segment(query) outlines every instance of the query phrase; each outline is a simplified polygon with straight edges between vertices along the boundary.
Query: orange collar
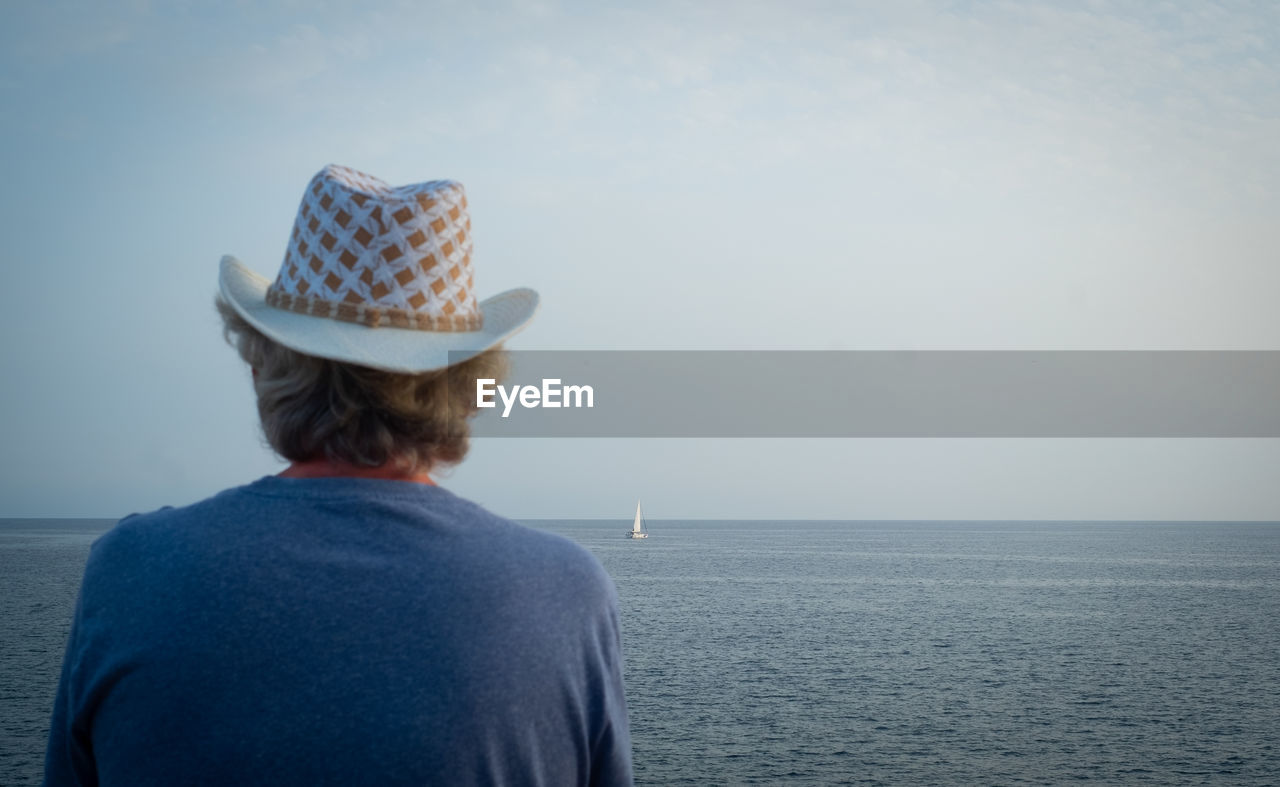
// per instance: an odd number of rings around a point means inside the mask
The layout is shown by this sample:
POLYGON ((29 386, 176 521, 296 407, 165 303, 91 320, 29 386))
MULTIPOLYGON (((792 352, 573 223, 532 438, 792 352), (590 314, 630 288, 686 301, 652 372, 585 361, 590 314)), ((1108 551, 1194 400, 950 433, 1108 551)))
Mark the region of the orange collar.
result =
POLYGON ((277 474, 281 477, 292 478, 316 478, 339 477, 367 478, 415 482, 434 486, 435 482, 431 479, 426 471, 417 471, 407 472, 392 461, 378 467, 363 467, 340 461, 332 461, 325 458, 291 463, 289 467, 277 474))

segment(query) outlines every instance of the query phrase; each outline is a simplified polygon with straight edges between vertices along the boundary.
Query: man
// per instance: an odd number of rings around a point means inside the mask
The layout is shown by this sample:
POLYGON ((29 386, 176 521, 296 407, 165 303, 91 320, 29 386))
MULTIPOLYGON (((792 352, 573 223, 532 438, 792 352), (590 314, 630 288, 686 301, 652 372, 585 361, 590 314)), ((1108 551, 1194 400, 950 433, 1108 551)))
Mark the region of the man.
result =
POLYGON ((594 557, 565 539, 505 520, 434 485, 430 471, 464 458, 477 378, 502 376, 501 342, 523 327, 537 310, 537 293, 517 289, 478 303, 474 291, 470 218, 462 185, 444 180, 397 188, 345 167, 328 166, 308 184, 278 277, 270 283, 229 256, 222 261, 219 305, 228 338, 251 367, 264 434, 275 451, 292 463, 285 471, 188 506, 127 517, 96 543, 88 561, 56 699, 47 756, 46 784, 162 785, 183 784, 630 784, 631 764, 614 587, 594 557))

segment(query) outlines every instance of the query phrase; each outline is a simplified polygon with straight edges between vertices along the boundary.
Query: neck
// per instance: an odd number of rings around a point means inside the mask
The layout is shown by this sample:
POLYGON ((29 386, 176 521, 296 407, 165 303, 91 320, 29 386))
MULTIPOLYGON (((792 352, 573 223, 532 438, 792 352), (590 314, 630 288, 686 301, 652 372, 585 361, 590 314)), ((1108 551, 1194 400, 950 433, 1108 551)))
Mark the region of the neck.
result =
POLYGON ((406 468, 402 463, 393 461, 378 467, 362 467, 343 461, 322 458, 295 462, 277 475, 288 478, 316 478, 339 477, 366 478, 414 482, 429 485, 436 485, 426 471, 413 468, 406 468))

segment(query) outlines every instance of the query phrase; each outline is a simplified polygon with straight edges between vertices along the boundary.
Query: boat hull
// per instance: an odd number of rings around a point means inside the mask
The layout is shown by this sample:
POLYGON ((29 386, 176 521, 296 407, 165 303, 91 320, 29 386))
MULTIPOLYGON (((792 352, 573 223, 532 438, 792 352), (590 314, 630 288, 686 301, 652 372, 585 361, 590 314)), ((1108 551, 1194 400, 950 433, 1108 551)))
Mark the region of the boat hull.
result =
POLYGON ((649 534, 641 532, 627 531, 626 536, 633 539, 640 539, 647 538, 649 534))

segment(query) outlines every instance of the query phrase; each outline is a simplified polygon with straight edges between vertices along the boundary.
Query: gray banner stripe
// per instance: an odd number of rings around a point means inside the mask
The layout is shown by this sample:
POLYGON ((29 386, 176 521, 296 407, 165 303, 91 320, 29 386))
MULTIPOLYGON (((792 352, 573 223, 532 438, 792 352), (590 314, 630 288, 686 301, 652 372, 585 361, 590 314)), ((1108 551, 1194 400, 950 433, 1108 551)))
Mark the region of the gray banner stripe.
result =
POLYGON ((1280 437, 1280 351, 536 351, 511 353, 513 373, 503 386, 533 386, 539 393, 505 401, 495 389, 493 402, 473 423, 473 436, 513 437, 1280 437), (593 407, 544 407, 543 391, 562 403, 569 385, 590 386, 593 407))

